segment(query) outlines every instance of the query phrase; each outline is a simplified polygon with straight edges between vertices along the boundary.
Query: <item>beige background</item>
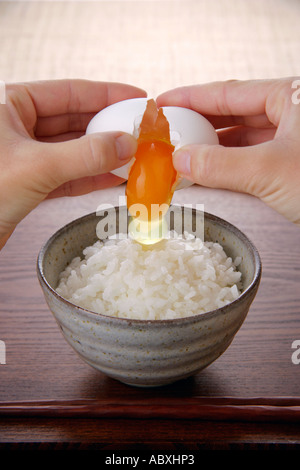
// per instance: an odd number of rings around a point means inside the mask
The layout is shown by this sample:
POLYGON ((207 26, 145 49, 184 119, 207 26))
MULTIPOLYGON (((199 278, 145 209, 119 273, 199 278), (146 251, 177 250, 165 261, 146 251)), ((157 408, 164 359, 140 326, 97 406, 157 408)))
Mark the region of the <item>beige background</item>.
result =
POLYGON ((300 0, 222 0, 112 1, 51 1, 0 1, 0 79, 8 82, 70 77, 127 82, 144 88, 152 98, 164 90, 177 86, 214 80, 260 78, 300 75, 300 0))

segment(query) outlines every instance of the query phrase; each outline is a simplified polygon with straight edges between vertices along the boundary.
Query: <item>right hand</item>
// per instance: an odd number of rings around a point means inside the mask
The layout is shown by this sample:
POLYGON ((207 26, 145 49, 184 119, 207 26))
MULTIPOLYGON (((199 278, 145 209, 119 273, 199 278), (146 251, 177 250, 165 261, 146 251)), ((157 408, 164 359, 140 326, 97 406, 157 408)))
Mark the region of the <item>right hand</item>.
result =
POLYGON ((179 88, 166 92, 157 98, 158 106, 180 106, 192 109, 203 115, 218 129, 220 145, 199 145, 185 146, 174 153, 174 166, 181 175, 201 185, 213 188, 219 188, 248 193, 259 198, 294 223, 300 225, 300 103, 300 91, 292 87, 293 82, 300 86, 300 81, 295 78, 269 80, 227 81, 179 88))

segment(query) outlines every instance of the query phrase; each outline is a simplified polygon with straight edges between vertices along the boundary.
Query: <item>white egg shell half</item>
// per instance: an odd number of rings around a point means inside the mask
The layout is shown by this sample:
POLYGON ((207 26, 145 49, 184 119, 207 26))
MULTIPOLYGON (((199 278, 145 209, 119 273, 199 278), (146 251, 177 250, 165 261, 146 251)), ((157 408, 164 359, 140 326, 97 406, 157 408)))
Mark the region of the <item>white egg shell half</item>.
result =
MULTIPOLYGON (((194 144, 219 144, 218 136, 214 128, 209 121, 195 111, 186 108, 169 106, 162 108, 170 127, 170 135, 171 141, 176 150, 185 145, 194 144)), ((95 115, 87 126, 86 134, 99 132, 122 131, 128 133, 137 137, 137 131, 146 107, 148 98, 137 98, 118 102, 105 108, 95 115)), ((130 162, 111 172, 124 179, 128 179, 128 173, 131 163, 130 162)), ((180 178, 176 187, 176 190, 192 185, 192 182, 184 178, 180 178)))

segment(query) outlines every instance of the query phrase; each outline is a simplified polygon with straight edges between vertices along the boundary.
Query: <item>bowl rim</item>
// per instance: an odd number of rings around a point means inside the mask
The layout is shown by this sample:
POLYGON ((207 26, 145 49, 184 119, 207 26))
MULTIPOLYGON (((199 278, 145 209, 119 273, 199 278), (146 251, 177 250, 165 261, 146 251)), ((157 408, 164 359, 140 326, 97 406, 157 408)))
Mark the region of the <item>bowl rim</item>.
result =
MULTIPOLYGON (((121 317, 117 317, 112 315, 95 312, 77 305, 64 298, 49 284, 44 273, 43 264, 44 257, 47 250, 54 240, 71 227, 87 219, 97 216, 96 212, 92 212, 84 215, 69 222, 57 230, 42 246, 37 256, 36 269, 39 282, 56 298, 70 307, 81 312, 86 316, 95 319, 101 319, 105 321, 113 321, 122 324, 144 325, 151 324, 155 325, 174 324, 182 324, 186 322, 196 322, 201 317, 208 317, 216 315, 220 313, 225 313, 250 295, 253 290, 257 290, 261 279, 262 271, 262 263, 260 255, 256 247, 246 234, 234 225, 218 216, 207 212, 198 210, 193 208, 192 210, 196 212, 203 212, 204 217, 217 224, 224 227, 230 231, 235 233, 247 246, 251 251, 254 262, 254 272, 252 281, 249 285, 236 299, 221 307, 215 309, 184 317, 167 319, 142 319, 121 317)), ((117 209, 126 208, 126 206, 113 206, 112 208, 117 209)), ((182 208, 183 206, 176 204, 176 208, 182 208)))

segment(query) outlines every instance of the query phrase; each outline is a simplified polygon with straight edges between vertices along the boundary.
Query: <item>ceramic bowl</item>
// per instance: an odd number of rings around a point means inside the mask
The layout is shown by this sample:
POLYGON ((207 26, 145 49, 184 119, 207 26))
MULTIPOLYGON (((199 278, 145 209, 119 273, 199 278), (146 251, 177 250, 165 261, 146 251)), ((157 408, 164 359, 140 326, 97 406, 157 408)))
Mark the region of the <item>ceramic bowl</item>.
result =
MULTIPOLYGON (((95 212, 73 221, 56 232, 45 244, 38 255, 37 266, 37 275, 47 303, 55 318, 66 340, 86 363, 110 377, 127 384, 146 387, 166 385, 193 375, 210 365, 214 361, 226 350, 243 323, 257 292, 261 276, 261 261, 258 251, 249 239, 240 230, 229 223, 213 215, 190 208, 193 222, 200 221, 205 240, 219 242, 230 257, 242 257, 239 269, 242 273, 243 291, 236 300, 221 308, 194 316, 170 320, 129 320, 96 313, 77 306, 62 298, 56 291, 59 274, 75 256, 80 256, 85 247, 91 245, 98 239, 96 232, 99 217, 95 212)), ((119 220, 127 216, 126 206, 108 209, 106 215, 107 219, 108 235, 119 233, 119 220)), ((183 207, 172 207, 176 214, 182 213, 183 207)))

